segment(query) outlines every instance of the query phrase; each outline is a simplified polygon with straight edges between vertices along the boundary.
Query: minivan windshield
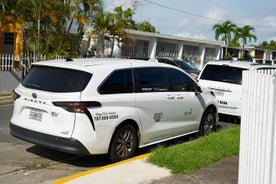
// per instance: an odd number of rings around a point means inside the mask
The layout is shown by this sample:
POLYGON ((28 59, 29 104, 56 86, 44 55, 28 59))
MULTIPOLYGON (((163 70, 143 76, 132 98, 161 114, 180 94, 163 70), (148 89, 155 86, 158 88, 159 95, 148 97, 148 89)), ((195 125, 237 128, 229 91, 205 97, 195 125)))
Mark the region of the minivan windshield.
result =
POLYGON ((242 71, 248 69, 233 67, 231 67, 227 65, 207 65, 204 70, 200 78, 201 79, 205 80, 209 80, 223 82, 235 84, 242 84, 242 71))
POLYGON ((69 69, 59 68, 44 66, 32 66, 32 68, 24 79, 22 83, 23 86, 29 88, 46 91, 53 92, 61 92, 59 93, 68 92, 79 92, 83 90, 85 88, 92 76, 92 74, 82 71, 75 70, 69 69))

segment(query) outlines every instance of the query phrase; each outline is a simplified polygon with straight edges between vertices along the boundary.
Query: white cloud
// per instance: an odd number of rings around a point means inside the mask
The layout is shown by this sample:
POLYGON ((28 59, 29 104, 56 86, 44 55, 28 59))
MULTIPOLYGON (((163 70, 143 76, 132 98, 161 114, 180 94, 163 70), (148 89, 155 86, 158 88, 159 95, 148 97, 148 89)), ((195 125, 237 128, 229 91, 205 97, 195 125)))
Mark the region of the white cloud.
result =
POLYGON ((276 41, 276 36, 268 38, 265 40, 269 42, 272 40, 276 41))
POLYGON ((120 6, 121 6, 125 9, 132 7, 133 7, 135 0, 104 0, 104 5, 106 10, 108 11, 112 11, 115 7, 120 6))
POLYGON ((257 37, 257 42, 270 41, 271 39, 275 39, 276 27, 276 16, 268 16, 270 17, 266 17, 251 19, 242 19, 238 22, 238 26, 250 25, 251 26, 255 28, 255 32, 254 33, 257 37))
POLYGON ((271 17, 264 17, 263 23, 265 23, 264 27, 265 26, 267 26, 270 27, 268 26, 276 28, 276 16, 272 17, 274 16, 269 16, 271 17))
MULTIPOLYGON (((211 21, 211 19, 216 20, 220 20, 224 21, 228 19, 229 19, 229 15, 227 11, 227 10, 224 9, 217 6, 213 6, 211 9, 204 11, 204 17, 208 17, 211 21)), ((207 19, 206 18, 204 22, 204 19, 200 19, 202 20, 201 22, 205 23, 207 19)), ((212 23, 214 24, 214 20, 212 23)), ((210 22, 209 20, 208 22, 210 22)))
POLYGON ((217 21, 214 20, 221 20, 223 21, 228 19, 228 13, 225 9, 215 6, 214 5, 211 9, 204 11, 203 10, 202 18, 200 17, 193 17, 189 19, 185 18, 180 21, 177 25, 177 28, 186 30, 183 32, 176 34, 176 36, 188 37, 189 38, 201 39, 206 40, 206 39, 210 40, 214 40, 212 32, 212 26, 216 24, 221 22, 217 21))
POLYGON ((190 26, 191 22, 190 19, 183 19, 177 24, 177 28, 182 29, 188 26, 190 26))

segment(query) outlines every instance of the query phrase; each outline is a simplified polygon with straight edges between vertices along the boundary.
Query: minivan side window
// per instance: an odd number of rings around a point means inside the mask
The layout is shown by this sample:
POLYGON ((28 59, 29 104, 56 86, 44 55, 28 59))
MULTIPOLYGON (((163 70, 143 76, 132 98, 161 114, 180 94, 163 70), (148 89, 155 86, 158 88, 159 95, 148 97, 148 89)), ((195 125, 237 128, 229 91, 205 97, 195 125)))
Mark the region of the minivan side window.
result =
POLYGON ((132 73, 131 69, 122 69, 124 70, 119 70, 112 72, 99 88, 98 90, 100 94, 108 94, 127 93, 133 93, 133 82, 132 73))
POLYGON ((148 67, 144 68, 138 68, 134 69, 135 73, 135 80, 136 80, 135 84, 137 84, 136 88, 136 92, 164 92, 169 90, 169 86, 168 82, 164 69, 160 67, 148 67))
POLYGON ((171 85, 172 91, 183 91, 190 92, 195 91, 195 83, 189 76, 182 72, 178 70, 170 68, 169 69, 168 67, 167 72, 171 85))

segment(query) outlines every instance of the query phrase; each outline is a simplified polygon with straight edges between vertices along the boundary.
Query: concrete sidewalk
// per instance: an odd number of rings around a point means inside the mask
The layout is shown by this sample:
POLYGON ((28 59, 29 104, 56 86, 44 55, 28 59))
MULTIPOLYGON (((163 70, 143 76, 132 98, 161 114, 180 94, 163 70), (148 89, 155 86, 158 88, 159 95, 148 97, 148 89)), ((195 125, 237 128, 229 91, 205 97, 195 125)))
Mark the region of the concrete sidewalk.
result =
POLYGON ((181 184, 185 183, 202 184, 222 184, 233 184, 238 183, 238 162, 239 158, 238 156, 234 156, 226 158, 199 170, 190 176, 178 174, 176 175, 172 174, 169 170, 165 168, 161 168, 155 165, 151 164, 146 161, 148 154, 139 156, 120 162, 102 167, 96 169, 90 170, 73 175, 59 180, 54 182, 54 184, 91 184, 89 183, 98 184, 164 184, 181 184))

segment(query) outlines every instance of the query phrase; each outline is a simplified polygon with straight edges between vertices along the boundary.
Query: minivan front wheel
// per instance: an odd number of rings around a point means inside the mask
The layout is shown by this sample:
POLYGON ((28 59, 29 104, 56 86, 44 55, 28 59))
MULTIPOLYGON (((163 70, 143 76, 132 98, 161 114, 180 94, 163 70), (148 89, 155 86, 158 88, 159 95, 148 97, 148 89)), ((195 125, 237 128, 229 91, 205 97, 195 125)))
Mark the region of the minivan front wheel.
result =
POLYGON ((199 136, 204 136, 209 134, 214 131, 215 131, 216 125, 216 114, 215 112, 212 108, 208 108, 204 113, 202 118, 201 121, 199 129, 199 136))
POLYGON ((132 125, 125 125, 123 126, 118 128, 115 132, 112 138, 108 154, 108 156, 111 162, 115 162, 126 159, 131 157, 135 151, 136 147, 137 149, 138 140, 136 130, 132 125))

